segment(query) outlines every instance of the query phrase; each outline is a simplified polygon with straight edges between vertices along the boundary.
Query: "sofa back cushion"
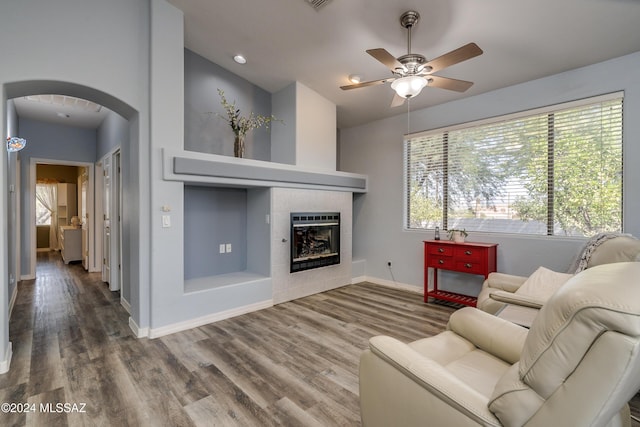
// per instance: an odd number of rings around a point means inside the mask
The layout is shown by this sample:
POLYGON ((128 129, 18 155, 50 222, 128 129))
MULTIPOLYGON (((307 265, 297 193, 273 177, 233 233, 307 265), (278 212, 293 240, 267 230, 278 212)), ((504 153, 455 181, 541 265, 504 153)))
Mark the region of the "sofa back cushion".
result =
POLYGON ((603 242, 593 253, 587 264, 587 268, 610 263, 636 261, 640 261, 640 240, 630 236, 620 236, 603 242))

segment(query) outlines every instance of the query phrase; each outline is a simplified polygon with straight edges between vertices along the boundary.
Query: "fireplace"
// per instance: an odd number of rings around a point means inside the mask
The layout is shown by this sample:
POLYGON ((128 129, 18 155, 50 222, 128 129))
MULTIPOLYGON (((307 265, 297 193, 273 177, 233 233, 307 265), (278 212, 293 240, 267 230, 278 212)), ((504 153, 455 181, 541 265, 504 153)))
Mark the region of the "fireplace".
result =
POLYGON ((340 263, 340 213, 336 212, 324 213, 291 213, 291 250, 290 273, 332 265, 340 263))

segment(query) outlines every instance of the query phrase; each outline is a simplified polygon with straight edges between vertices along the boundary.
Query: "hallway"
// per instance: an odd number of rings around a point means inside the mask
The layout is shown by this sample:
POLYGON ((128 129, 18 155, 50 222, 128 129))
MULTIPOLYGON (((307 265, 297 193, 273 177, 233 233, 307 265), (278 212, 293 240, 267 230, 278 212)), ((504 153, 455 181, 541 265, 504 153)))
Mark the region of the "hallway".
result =
MULTIPOLYGON (((111 390, 112 378, 117 372, 117 367, 109 365, 117 360, 112 356, 122 350, 126 343, 138 343, 127 326, 128 314, 120 304, 120 292, 110 292, 107 285, 100 281, 100 273, 87 273, 80 263, 64 264, 58 251, 38 252, 37 263, 37 279, 21 282, 10 323, 10 338, 14 350, 9 373, 0 376, 0 402, 6 402, 35 404, 36 410, 23 409, 24 413, 0 414, 1 425, 67 425, 67 413, 46 414, 40 411, 40 403, 75 403, 87 403, 83 411, 115 419, 125 415, 121 410, 122 396, 117 389, 111 390)), ((80 425, 90 421, 82 414, 69 414, 69 424, 80 425), (71 422, 74 416, 79 423, 71 422)))

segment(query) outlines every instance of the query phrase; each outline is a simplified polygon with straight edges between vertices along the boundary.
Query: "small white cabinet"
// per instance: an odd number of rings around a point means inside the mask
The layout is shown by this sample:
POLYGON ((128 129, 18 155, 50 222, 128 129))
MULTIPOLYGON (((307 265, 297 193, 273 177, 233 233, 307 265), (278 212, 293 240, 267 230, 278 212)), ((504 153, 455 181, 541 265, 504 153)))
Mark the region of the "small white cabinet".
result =
POLYGON ((60 226, 60 241, 59 241, 62 257, 65 264, 67 264, 72 261, 78 261, 82 260, 82 229, 71 226, 60 226))

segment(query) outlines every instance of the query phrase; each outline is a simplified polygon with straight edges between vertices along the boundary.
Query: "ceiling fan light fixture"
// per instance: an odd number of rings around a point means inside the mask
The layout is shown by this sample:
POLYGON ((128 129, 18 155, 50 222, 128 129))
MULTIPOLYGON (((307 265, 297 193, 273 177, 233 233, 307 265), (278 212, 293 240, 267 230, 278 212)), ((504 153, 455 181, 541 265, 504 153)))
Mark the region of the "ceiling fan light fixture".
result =
POLYGON ((427 80, 423 77, 419 76, 408 76, 397 79, 392 82, 391 86, 401 98, 408 98, 417 96, 421 91, 427 84, 427 80))
POLYGON ((362 80, 362 76, 357 74, 352 74, 348 76, 349 80, 349 81, 355 84, 357 84, 361 82, 362 80))

